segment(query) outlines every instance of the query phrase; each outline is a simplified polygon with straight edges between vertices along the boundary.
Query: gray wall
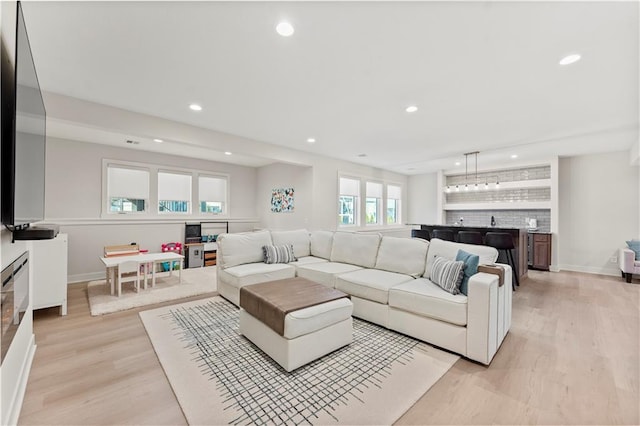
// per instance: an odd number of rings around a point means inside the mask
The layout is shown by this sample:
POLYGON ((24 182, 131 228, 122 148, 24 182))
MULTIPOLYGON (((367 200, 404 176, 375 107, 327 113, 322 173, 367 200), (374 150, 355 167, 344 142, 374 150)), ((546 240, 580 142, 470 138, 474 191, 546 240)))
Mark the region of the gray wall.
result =
POLYGON ((561 251, 559 259, 560 269, 615 275, 619 274, 618 266, 610 260, 618 254, 619 247, 625 247, 625 240, 639 237, 638 220, 640 213, 638 190, 639 180, 639 167, 629 166, 629 153, 625 151, 602 154, 579 156, 560 159, 559 205, 559 234, 561 251))

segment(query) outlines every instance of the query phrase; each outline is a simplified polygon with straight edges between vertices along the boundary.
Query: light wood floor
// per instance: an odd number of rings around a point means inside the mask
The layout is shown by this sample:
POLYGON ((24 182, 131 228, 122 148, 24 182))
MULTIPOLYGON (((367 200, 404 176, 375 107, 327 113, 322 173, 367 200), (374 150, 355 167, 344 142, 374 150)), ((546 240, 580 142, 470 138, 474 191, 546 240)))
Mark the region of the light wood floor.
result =
MULTIPOLYGON (((398 424, 640 424, 640 318, 640 284, 627 284, 620 278, 571 273, 532 272, 514 295, 512 328, 491 365, 487 367, 462 359, 399 420, 398 424)), ((59 317, 56 309, 36 311, 34 325, 37 347, 19 423, 23 425, 38 424, 87 425, 92 424, 163 424, 180 425, 186 422, 139 318, 139 309, 97 317, 90 317, 85 284, 69 285, 68 317, 59 317)))

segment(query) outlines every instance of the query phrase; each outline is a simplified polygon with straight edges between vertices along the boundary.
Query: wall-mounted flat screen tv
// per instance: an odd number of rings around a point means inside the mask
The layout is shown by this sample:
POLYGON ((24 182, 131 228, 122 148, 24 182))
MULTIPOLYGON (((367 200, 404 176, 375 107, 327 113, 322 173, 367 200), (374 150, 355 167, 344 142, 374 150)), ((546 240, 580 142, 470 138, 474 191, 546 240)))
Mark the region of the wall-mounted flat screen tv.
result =
POLYGON ((2 45, 2 165, 1 208, 2 223, 13 229, 24 228, 30 224, 44 219, 45 183, 46 117, 46 113, 25 24, 21 5, 18 1, 16 29, 15 60, 13 65, 7 50, 7 46, 2 45))

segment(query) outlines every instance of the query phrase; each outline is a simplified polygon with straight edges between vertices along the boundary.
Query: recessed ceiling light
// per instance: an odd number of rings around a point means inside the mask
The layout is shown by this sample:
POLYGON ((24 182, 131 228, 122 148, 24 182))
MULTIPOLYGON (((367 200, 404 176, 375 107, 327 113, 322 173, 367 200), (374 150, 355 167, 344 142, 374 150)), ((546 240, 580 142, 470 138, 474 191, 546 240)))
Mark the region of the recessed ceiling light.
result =
POLYGON ((576 62, 581 59, 581 55, 579 54, 570 54, 570 55, 563 57, 559 62, 560 65, 568 65, 576 62))
POLYGON ((455 162, 455 166, 459 166, 462 164, 459 162, 455 162))
POLYGON ((293 27, 290 23, 286 22, 281 22, 277 24, 276 29, 277 33, 282 36, 285 37, 291 36, 294 32, 294 28, 293 27))
POLYGON ((411 113, 416 112, 418 109, 418 107, 414 105, 410 106, 409 105, 406 109, 406 112, 411 113))
POLYGON ((512 153, 511 158, 514 159, 518 158, 518 155, 517 154, 513 154, 512 153))
POLYGON ((226 151, 224 154, 230 156, 228 155, 232 155, 232 152, 226 151))
POLYGON ((309 143, 315 143, 316 141, 316 139, 314 138, 308 138, 307 141, 309 143))
POLYGON ((156 138, 152 140, 157 143, 162 143, 163 141, 162 139, 156 138))
POLYGON ((201 111, 202 109, 202 107, 200 105, 196 104, 190 104, 189 107, 191 110, 196 111, 201 111))

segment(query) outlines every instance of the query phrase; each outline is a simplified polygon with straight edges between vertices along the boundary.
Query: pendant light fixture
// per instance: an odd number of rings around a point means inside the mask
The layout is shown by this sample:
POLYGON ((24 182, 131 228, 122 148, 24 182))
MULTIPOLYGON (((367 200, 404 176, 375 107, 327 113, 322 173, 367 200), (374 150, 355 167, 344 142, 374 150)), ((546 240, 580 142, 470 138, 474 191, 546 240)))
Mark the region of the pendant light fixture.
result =
MULTIPOLYGON (((478 157, 479 151, 474 151, 472 152, 464 153, 465 159, 465 170, 464 191, 469 191, 470 187, 470 183, 474 191, 478 191, 481 189, 486 190, 490 189, 489 183, 490 177, 493 182, 493 177, 491 176, 484 175, 484 185, 479 183, 478 174, 478 157), (469 178, 468 159, 470 155, 474 155, 475 169, 473 170, 474 174, 471 176, 475 179, 470 182, 469 178)), ((445 190, 446 193, 450 193, 453 191, 460 192, 462 184, 455 184, 455 188, 452 188, 453 184, 447 184, 445 190)), ((500 189, 500 185, 498 177, 497 175, 495 178, 495 189, 500 189)), ((460 163, 456 163, 458 166, 460 163)))

